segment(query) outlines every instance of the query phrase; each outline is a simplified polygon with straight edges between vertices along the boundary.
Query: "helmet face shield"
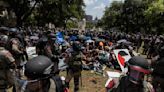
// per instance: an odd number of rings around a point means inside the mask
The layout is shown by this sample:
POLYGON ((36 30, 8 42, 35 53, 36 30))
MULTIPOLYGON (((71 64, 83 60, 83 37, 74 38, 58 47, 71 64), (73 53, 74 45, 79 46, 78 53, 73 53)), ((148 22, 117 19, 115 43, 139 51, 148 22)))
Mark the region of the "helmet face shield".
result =
POLYGON ((139 72, 141 72, 145 74, 150 74, 152 72, 150 70, 141 68, 142 67, 136 66, 130 66, 131 71, 132 70, 135 70, 139 72))
POLYGON ((144 80, 144 76, 145 74, 149 74, 152 72, 150 70, 146 69, 144 69, 138 66, 134 66, 130 65, 129 67, 130 71, 129 70, 129 75, 132 80, 132 81, 139 82, 144 80))
POLYGON ((43 56, 38 56, 34 58, 29 61, 25 64, 25 76, 31 79, 35 79, 42 78, 50 74, 51 74, 51 73, 53 69, 53 64, 51 60, 47 57, 43 56))
POLYGON ((144 79, 144 73, 140 72, 136 70, 130 70, 130 71, 129 75, 132 80, 135 81, 139 81, 143 79, 144 79))

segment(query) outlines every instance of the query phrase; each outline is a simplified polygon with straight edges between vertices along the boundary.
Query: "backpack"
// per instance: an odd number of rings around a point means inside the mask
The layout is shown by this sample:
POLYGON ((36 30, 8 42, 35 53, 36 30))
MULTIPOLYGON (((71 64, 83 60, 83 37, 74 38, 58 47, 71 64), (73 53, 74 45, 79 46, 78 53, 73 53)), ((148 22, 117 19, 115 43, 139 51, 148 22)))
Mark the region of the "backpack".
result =
POLYGON ((69 67, 72 71, 77 72, 82 70, 82 60, 81 55, 82 57, 81 53, 73 52, 72 55, 71 59, 68 63, 69 67))

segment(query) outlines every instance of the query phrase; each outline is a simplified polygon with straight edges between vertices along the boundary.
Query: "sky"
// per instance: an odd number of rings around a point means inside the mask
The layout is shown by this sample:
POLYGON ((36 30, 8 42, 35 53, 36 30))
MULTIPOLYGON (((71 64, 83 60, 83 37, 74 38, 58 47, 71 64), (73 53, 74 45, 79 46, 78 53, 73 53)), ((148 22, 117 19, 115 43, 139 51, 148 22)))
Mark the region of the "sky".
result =
POLYGON ((104 12, 106 6, 110 6, 110 4, 114 1, 125 1, 123 0, 84 0, 85 6, 86 4, 85 11, 87 15, 92 15, 94 20, 95 17, 98 17, 99 19, 103 16, 104 12))

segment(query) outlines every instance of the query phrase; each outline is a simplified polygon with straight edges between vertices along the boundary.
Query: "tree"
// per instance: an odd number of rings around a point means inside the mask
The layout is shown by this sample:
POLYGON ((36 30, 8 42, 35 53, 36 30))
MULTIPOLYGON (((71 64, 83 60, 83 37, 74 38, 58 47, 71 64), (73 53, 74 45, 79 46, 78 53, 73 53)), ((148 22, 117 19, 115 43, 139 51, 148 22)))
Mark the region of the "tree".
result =
MULTIPOLYGON (((155 15, 151 15, 153 14, 152 8, 149 8, 151 5, 154 9, 156 5, 157 6, 159 6, 160 8, 161 9, 157 10, 159 12, 163 10, 162 5, 159 5, 159 3, 163 3, 162 2, 158 2, 158 3, 158 5, 156 3, 154 6, 154 2, 156 2, 158 1, 151 0, 125 0, 124 3, 120 2, 116 2, 116 1, 112 3, 110 7, 108 7, 105 9, 105 13, 101 21, 103 25, 105 28, 109 28, 116 27, 122 31, 129 32, 140 32, 142 31, 147 32, 151 31, 152 27, 151 29, 152 24, 156 24, 155 21, 150 21, 152 16, 152 19, 156 19, 153 17, 157 17, 158 21, 159 21, 160 17, 158 17, 156 16, 159 14, 155 15), (153 4, 153 7, 152 5, 153 4)), ((158 25, 153 25, 156 26, 158 25)), ((162 0, 158 0, 160 1, 162 0)))
POLYGON ((145 10, 145 14, 144 14, 149 22, 149 24, 151 27, 151 29, 157 29, 155 30, 159 33, 164 33, 164 1, 162 0, 157 0, 150 2, 147 9, 145 10))
POLYGON ((121 20, 120 21, 121 17, 122 7, 123 3, 118 1, 114 1, 111 5, 110 7, 106 7, 105 12, 101 21, 103 23, 98 23, 100 24, 104 24, 105 29, 106 28, 119 27, 120 27, 121 22, 120 24, 121 20))
POLYGON ((90 22, 86 22, 86 27, 87 29, 91 29, 95 26, 94 23, 90 22))
POLYGON ((144 19, 145 21, 144 15, 143 15, 145 7, 145 2, 144 4, 143 0, 125 0, 123 7, 123 10, 121 15, 122 15, 124 30, 124 31, 129 32, 140 32, 143 28, 145 23, 144 19))
POLYGON ((8 3, 10 7, 10 10, 14 12, 16 16, 17 24, 17 26, 21 26, 24 24, 31 24, 35 23, 39 26, 43 26, 48 23, 52 23, 56 25, 54 26, 61 27, 66 27, 66 25, 67 21, 73 18, 78 18, 76 19, 80 20, 82 19, 84 14, 85 14, 84 9, 85 6, 83 0, 3 0, 8 3))
POLYGON ((55 24, 56 27, 61 27, 65 26, 66 28, 66 25, 67 21, 73 18, 82 19, 83 15, 84 15, 84 11, 83 6, 84 8, 84 4, 83 0, 42 0, 44 1, 40 3, 38 9, 37 7, 38 12, 36 16, 37 21, 38 19, 38 24, 42 24, 44 25, 46 23, 50 23, 50 22, 54 24, 55 24), (42 19, 44 20, 41 20, 42 19))
POLYGON ((76 28, 78 28, 78 26, 77 22, 69 20, 66 25, 67 29, 76 28))
POLYGON ((32 12, 35 8, 37 5, 41 0, 5 0, 3 1, 9 4, 9 6, 10 10, 14 12, 16 17, 16 25, 17 27, 22 26, 23 22, 30 16, 32 12))

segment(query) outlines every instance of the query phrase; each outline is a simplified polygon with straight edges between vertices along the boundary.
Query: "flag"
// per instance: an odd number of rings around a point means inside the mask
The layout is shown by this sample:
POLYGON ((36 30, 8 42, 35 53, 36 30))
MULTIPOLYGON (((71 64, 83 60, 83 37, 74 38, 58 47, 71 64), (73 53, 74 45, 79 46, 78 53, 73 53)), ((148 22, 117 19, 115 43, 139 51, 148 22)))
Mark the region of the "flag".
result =
POLYGON ((131 56, 128 50, 128 49, 118 49, 113 51, 115 56, 116 56, 118 62, 123 73, 125 70, 125 62, 130 61, 128 60, 132 57, 131 56))

